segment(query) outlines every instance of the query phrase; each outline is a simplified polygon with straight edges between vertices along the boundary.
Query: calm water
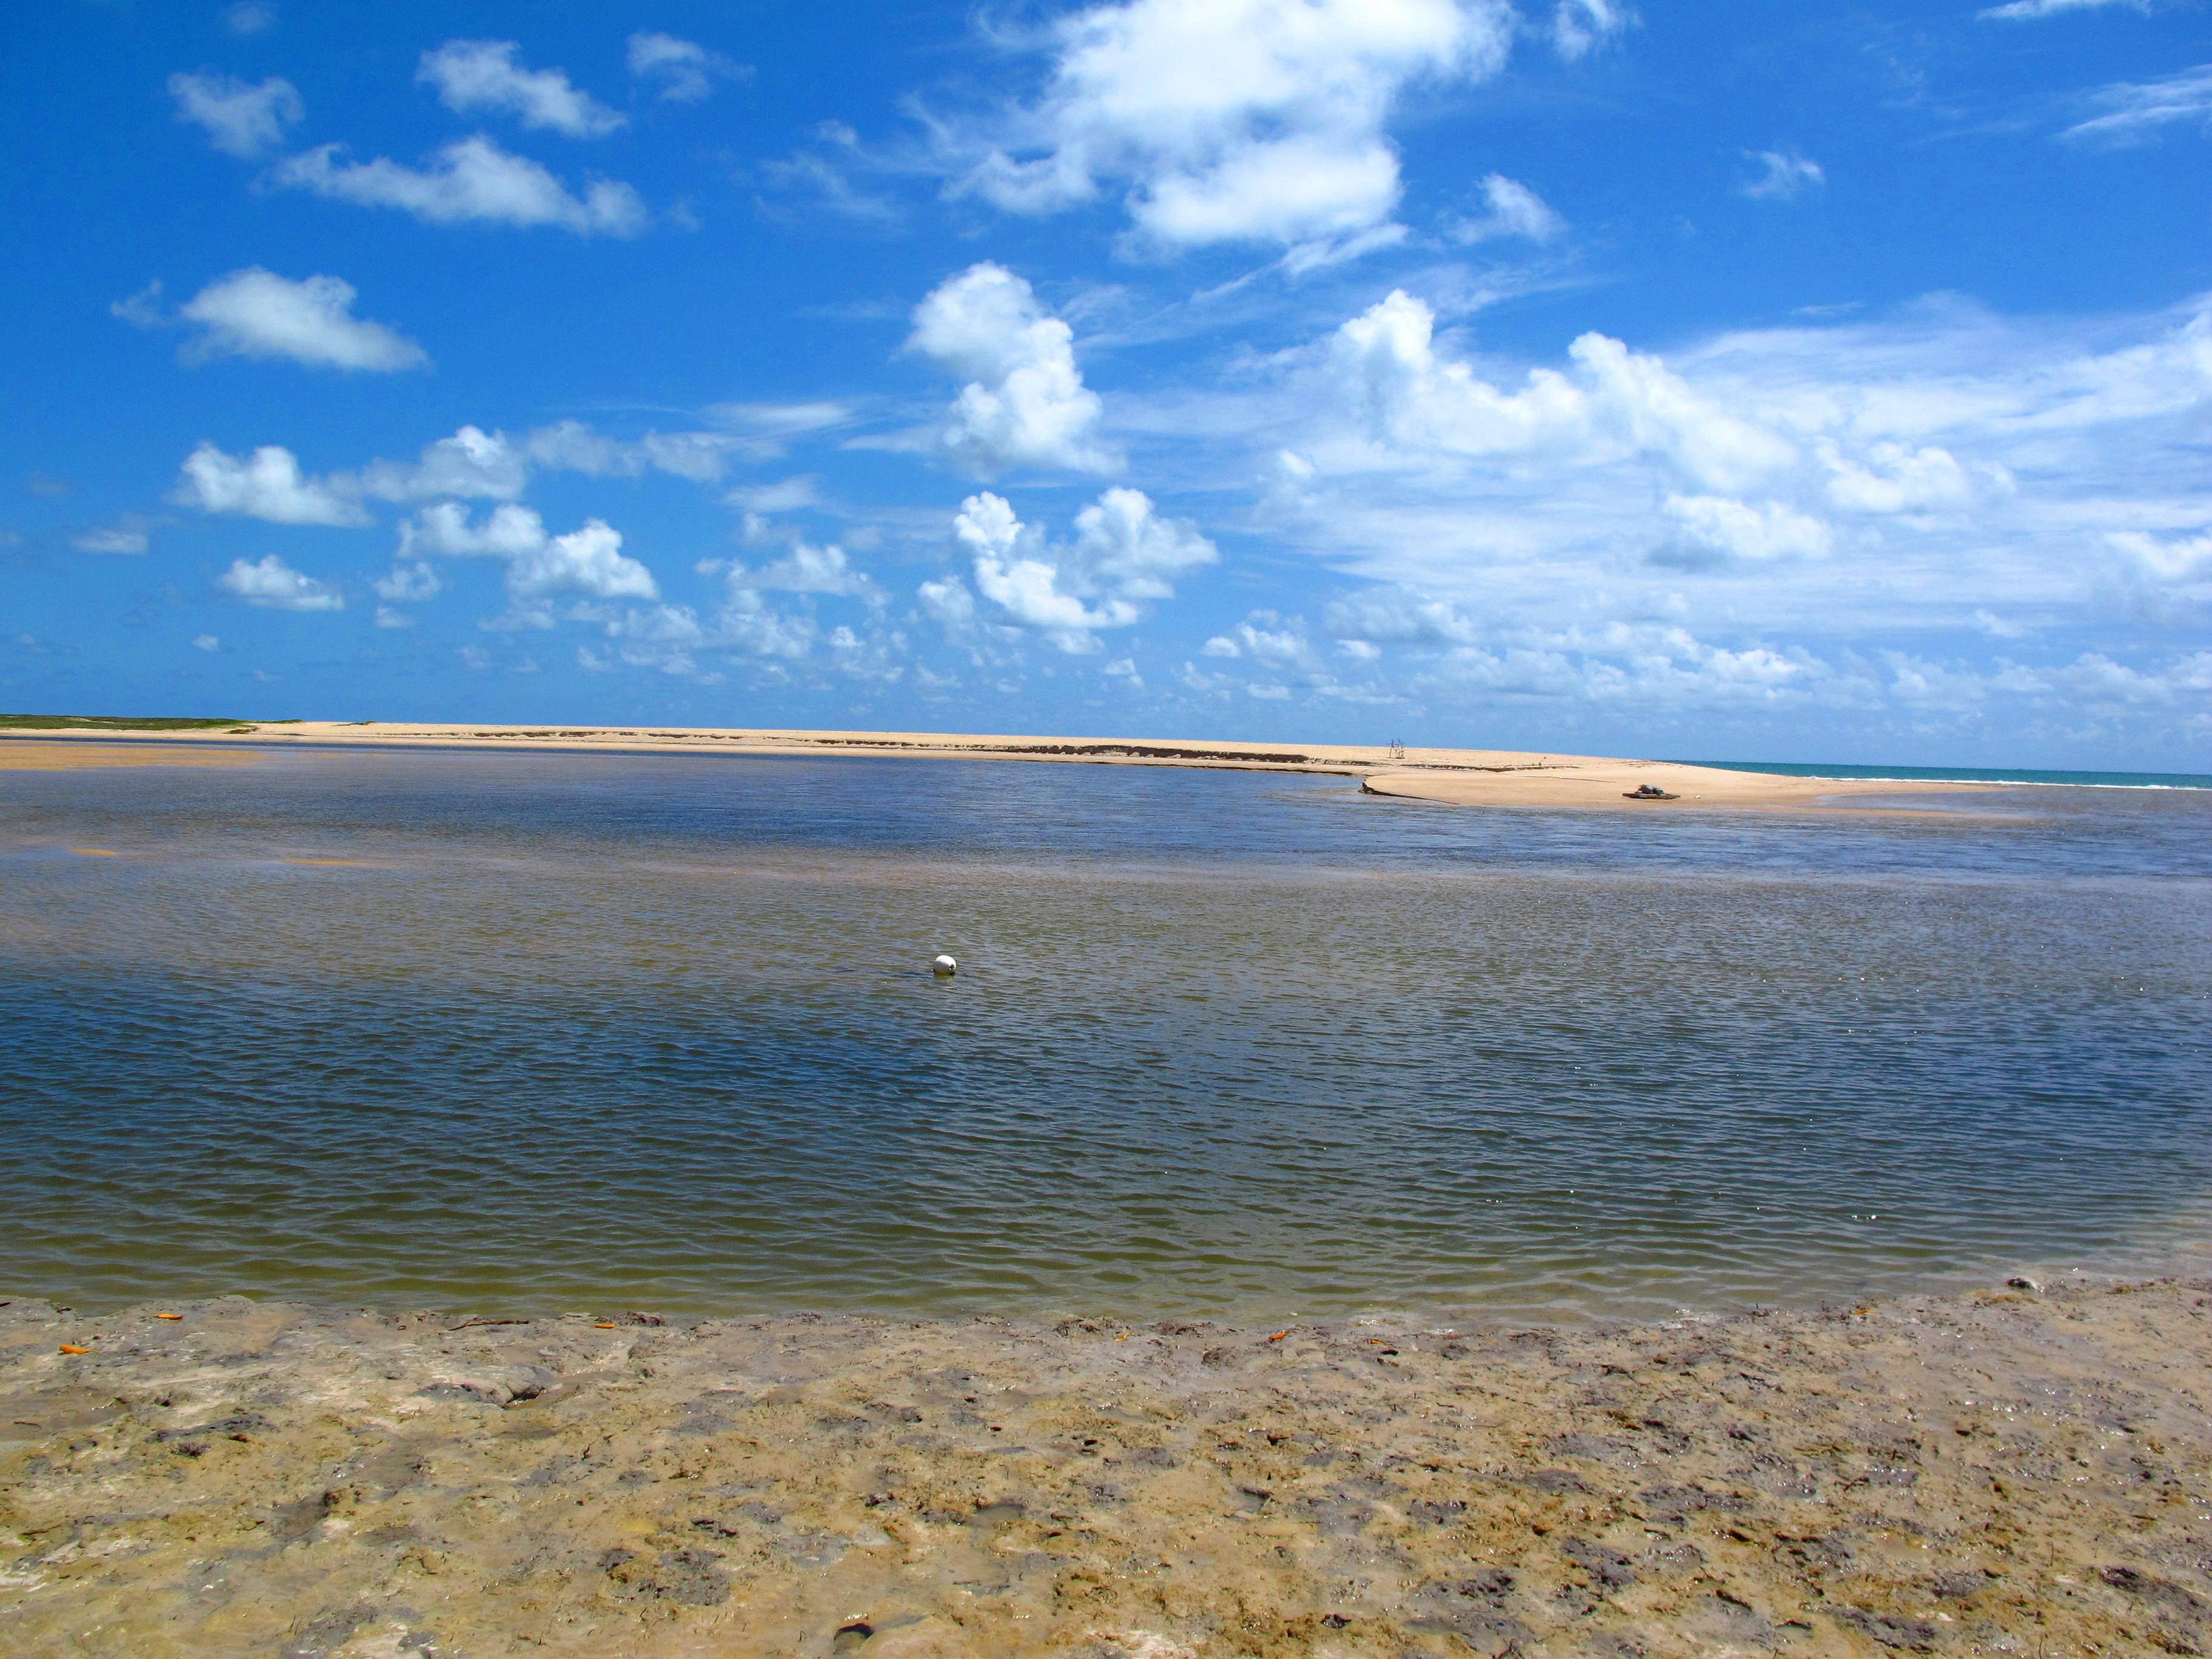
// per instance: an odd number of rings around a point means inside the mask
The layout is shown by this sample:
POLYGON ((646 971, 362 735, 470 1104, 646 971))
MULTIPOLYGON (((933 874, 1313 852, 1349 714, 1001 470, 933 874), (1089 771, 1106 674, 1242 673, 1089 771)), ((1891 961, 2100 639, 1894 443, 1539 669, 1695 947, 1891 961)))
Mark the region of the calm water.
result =
POLYGON ((84 1304, 228 1290, 474 1309, 1209 1310, 1255 1318, 1409 1306, 1561 1317, 1806 1301, 2032 1263, 2121 1262, 2193 1246, 2212 1198, 2212 793, 2028 788, 1975 798, 1984 815, 1810 819, 1474 811, 1361 798, 1349 780, 957 762, 295 750, 242 768, 1 773, 0 1286, 84 1304), (951 983, 925 971, 940 949, 962 959, 951 983))

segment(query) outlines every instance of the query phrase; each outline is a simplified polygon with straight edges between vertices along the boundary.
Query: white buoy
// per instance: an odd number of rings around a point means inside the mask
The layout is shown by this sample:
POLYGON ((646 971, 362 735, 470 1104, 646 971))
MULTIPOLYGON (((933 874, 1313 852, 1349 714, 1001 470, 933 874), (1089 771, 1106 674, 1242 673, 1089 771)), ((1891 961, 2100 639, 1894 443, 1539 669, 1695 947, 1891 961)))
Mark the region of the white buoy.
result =
POLYGON ((933 971, 938 976, 951 977, 957 972, 957 964, 956 959, 949 954, 941 954, 935 957, 933 965, 933 971))

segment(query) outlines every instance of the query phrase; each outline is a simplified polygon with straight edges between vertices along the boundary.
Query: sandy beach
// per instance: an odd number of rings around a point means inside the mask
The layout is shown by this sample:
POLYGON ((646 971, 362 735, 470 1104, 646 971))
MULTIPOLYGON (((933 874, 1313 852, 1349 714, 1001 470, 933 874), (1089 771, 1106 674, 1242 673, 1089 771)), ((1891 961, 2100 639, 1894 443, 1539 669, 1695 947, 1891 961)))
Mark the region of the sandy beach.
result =
POLYGON ((439 747, 790 755, 828 753, 908 758, 1187 767, 1352 776, 1370 793, 1450 805, 1679 811, 1710 809, 1820 811, 1874 796, 1972 793, 1980 785, 1796 778, 1673 763, 1475 749, 1249 743, 1216 739, 1068 738, 1064 736, 648 726, 624 727, 303 720, 213 730, 106 736, 76 733, 0 738, 0 767, 39 765, 32 751, 61 751, 46 764, 144 764, 149 759, 94 759, 104 750, 143 757, 249 753, 255 745, 341 744, 362 747, 439 747), (1627 793, 1646 784, 1674 794, 1673 800, 1630 800, 1627 793))
POLYGON ((0 1309, 0 1609, 13 1652, 143 1658, 261 1653, 344 1659, 421 1655, 1085 1656, 1087 1659, 1212 1659, 1212 1656, 2200 1654, 2212 1638, 2212 1280, 1992 1285, 1963 1295, 1610 1331, 1458 1331, 1366 1320, 1256 1331, 1174 1321, 1148 1326, 793 1316, 678 1324, 631 1311, 526 1322, 424 1313, 392 1316, 228 1299, 88 1317, 21 1300, 0 1309))

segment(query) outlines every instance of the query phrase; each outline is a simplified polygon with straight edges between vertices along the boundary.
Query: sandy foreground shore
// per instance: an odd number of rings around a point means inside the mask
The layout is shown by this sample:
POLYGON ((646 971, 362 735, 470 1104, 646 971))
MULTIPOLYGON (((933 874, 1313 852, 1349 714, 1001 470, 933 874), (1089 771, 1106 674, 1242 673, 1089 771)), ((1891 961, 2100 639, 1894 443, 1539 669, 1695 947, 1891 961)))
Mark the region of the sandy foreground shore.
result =
POLYGON ((846 1656, 886 1659, 1008 1655, 1159 1659, 1239 1656, 2100 1654, 2203 1653, 2212 1639, 2212 1279, 2113 1285, 2081 1281, 1615 1332, 1457 1332, 1378 1320, 1297 1326, 1281 1334, 1181 1322, 1139 1325, 793 1316, 677 1324, 630 1313, 518 1322, 334 1311, 231 1298, 88 1318, 17 1299, 0 1316, 0 1646, 18 1656, 846 1656))
POLYGON ((295 721, 213 731, 96 736, 81 733, 0 736, 0 767, 149 763, 144 756, 204 757, 251 752, 240 745, 325 744, 774 754, 832 754, 1205 768, 1357 776, 1371 793, 1458 805, 1675 811, 1709 809, 1827 811, 1863 797, 1937 793, 1961 795, 1982 786, 1796 778, 1670 763, 1501 750, 1363 745, 1248 744, 1212 740, 682 727, 532 726, 422 723, 295 721), (1650 783, 1680 797, 1671 801, 1630 801, 1626 793, 1650 783))

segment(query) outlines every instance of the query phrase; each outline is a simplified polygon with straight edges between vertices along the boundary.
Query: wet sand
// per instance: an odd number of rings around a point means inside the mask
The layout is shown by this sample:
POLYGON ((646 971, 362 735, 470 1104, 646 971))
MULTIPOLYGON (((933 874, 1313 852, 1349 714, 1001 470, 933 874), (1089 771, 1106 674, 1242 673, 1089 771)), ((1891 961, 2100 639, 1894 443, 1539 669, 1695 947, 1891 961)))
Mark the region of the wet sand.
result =
POLYGON ((1616 1331, 1462 1333, 1378 1320, 1242 1331, 1196 1322, 1139 1326, 786 1316, 678 1325, 630 1313, 514 1322, 340 1312, 232 1298, 88 1319, 24 1300, 0 1307, 0 1620, 11 1654, 397 1659, 410 1655, 1085 1656, 1086 1659, 1197 1659, 1224 1656, 2106 1654, 2202 1654, 2212 1639, 2212 1279, 2060 1285, 1616 1331))
POLYGON ((0 770, 57 770, 149 766, 235 766, 252 764, 254 757, 248 752, 209 747, 190 748, 161 742, 132 741, 59 742, 44 738, 13 738, 0 736, 0 770))
POLYGON ((669 727, 530 726, 448 723, 294 721, 240 732, 180 732, 119 739, 80 734, 0 740, 0 750, 49 745, 65 750, 94 750, 109 746, 154 752, 224 752, 213 745, 341 744, 362 747, 447 747, 789 755, 827 753, 884 757, 1170 766, 1332 775, 1360 778, 1368 793, 1456 805, 1680 811, 1711 808, 1820 811, 1851 805, 1856 798, 1922 793, 1964 795, 1984 785, 1793 778, 1668 763, 1470 749, 1247 743, 1214 739, 1076 738, 1025 735, 669 727), (1645 782, 1677 794, 1672 801, 1630 801, 1624 795, 1645 782))

